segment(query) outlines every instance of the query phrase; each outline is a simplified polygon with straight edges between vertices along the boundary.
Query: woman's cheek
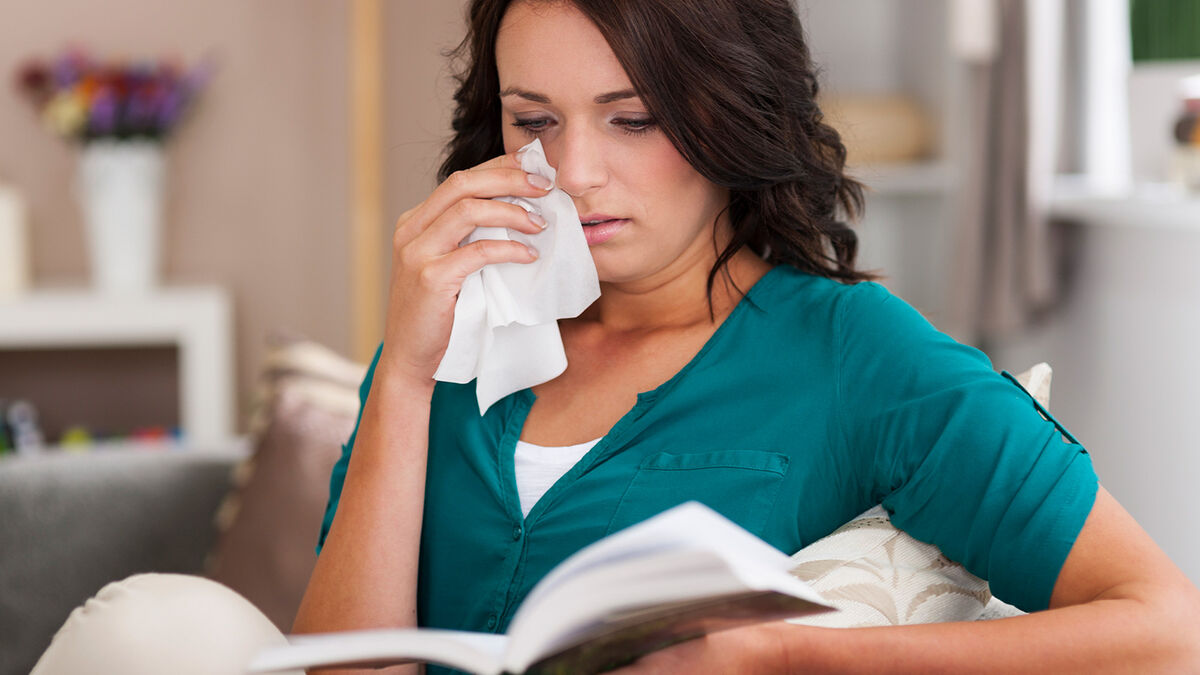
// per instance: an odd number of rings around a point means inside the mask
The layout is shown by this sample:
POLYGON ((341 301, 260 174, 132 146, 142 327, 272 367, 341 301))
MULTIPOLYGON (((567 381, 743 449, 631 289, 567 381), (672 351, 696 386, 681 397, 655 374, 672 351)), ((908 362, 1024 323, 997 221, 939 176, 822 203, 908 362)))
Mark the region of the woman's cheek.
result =
POLYGON ((502 133, 503 148, 505 154, 510 154, 521 147, 514 133, 507 130, 502 133))

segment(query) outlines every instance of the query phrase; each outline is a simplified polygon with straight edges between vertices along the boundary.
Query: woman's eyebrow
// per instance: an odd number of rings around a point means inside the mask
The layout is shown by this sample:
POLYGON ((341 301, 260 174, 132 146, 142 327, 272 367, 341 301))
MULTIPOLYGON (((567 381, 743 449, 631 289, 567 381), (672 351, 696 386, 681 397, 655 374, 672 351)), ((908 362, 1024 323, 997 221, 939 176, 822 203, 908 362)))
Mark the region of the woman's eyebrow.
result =
POLYGON ((625 90, 615 91, 599 95, 593 100, 597 104, 604 104, 626 99, 637 98, 636 92, 630 88, 625 90))
POLYGON ((545 104, 549 104, 551 100, 547 96, 515 87, 509 87, 502 90, 499 94, 500 99, 510 96, 517 96, 531 101, 545 104))
MULTIPOLYGON (((550 104, 551 100, 548 96, 516 87, 507 87, 499 93, 499 97, 515 96, 539 103, 550 104)), ((599 95, 594 98, 594 103, 599 104, 605 104, 621 100, 632 98, 637 98, 636 92, 631 89, 623 90, 605 93, 599 95)))

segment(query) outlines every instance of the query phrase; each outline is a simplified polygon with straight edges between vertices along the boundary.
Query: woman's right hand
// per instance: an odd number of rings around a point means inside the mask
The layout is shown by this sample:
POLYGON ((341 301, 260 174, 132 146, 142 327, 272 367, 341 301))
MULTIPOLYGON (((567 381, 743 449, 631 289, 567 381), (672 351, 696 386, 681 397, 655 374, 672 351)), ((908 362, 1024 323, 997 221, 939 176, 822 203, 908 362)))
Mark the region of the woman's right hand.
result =
MULTIPOLYGON (((416 625, 420 533, 423 517, 433 377, 449 342, 457 294, 467 276, 486 265, 505 262, 528 263, 537 259, 522 243, 487 239, 458 246, 476 227, 505 227, 533 235, 543 228, 519 206, 491 199, 498 196, 541 197, 548 193, 549 183, 539 177, 530 179, 512 153, 456 173, 436 188, 424 201, 399 217, 393 236, 392 267, 383 346, 355 432, 353 453, 348 458, 335 516, 297 614, 293 633, 312 633, 355 628, 416 625)), ((417 672, 414 665, 387 672, 417 672)))
POLYGON ((456 172, 439 185, 425 200, 399 217, 393 236, 392 265, 383 349, 377 368, 408 383, 432 386, 434 375, 449 342, 457 296, 466 277, 488 264, 510 262, 527 264, 536 260, 537 252, 516 241, 481 240, 459 247, 459 243, 477 227, 506 227, 532 235, 542 231, 545 221, 516 205, 491 199, 498 196, 543 197, 551 187, 547 178, 523 171, 515 152, 500 156, 470 169, 456 172))

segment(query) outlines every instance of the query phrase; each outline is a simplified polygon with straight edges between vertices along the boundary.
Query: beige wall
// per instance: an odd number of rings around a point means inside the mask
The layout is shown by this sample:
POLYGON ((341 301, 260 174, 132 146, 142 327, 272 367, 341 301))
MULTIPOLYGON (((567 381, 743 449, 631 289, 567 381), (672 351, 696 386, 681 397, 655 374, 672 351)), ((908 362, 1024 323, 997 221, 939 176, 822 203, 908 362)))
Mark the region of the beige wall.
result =
POLYGON ((389 269, 391 236, 396 216, 426 198, 435 185, 436 170, 441 161, 441 150, 451 133, 449 122, 454 85, 451 79, 449 66, 442 53, 456 46, 463 36, 465 0, 390 0, 385 3, 385 80, 384 113, 386 122, 384 143, 385 195, 384 213, 391 215, 381 235, 380 253, 385 257, 384 272, 389 269))
MULTIPOLYGON (((219 59, 218 71, 195 111, 168 145, 170 190, 164 246, 164 276, 166 283, 215 283, 229 288, 235 300, 239 426, 244 429, 250 389, 263 352, 265 336, 275 327, 296 330, 345 353, 350 344, 348 223, 350 184, 348 117, 348 2, 325 0, 43 0, 0 0, 0 180, 15 184, 29 199, 35 284, 86 283, 87 269, 80 216, 68 193, 77 150, 41 129, 27 104, 9 86, 14 68, 27 55, 49 56, 75 41, 99 55, 177 55, 190 65, 210 51, 219 59)), ((449 87, 438 84, 443 61, 438 52, 458 39, 462 24, 458 2, 396 1, 386 5, 385 213, 389 222, 380 224, 381 256, 385 256, 393 217, 427 193, 445 131, 449 87)))

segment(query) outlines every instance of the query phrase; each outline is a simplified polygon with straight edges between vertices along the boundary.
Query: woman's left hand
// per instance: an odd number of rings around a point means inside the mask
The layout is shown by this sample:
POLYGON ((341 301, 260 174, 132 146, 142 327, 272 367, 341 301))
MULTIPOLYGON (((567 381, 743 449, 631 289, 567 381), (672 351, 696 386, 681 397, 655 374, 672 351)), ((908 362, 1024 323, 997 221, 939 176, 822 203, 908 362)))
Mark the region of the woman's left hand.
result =
POLYGON ((759 625, 717 632, 647 654, 631 665, 614 671, 610 671, 611 675, 661 675, 681 673, 764 673, 781 672, 785 670, 779 660, 784 655, 777 632, 772 629, 774 624, 759 625))

